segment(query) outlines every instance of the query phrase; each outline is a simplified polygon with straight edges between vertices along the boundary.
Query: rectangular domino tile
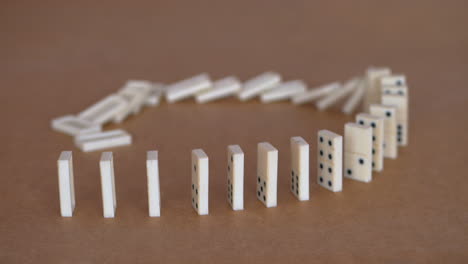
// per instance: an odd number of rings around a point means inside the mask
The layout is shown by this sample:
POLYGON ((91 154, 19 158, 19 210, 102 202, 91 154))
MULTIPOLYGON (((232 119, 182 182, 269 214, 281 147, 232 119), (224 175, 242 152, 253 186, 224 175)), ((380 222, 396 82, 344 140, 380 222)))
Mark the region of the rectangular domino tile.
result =
POLYGON ((320 130, 318 133, 318 157, 317 155, 318 164, 317 183, 321 186, 329 190, 334 192, 338 192, 342 191, 342 169, 343 163, 342 159, 343 147, 343 140, 342 136, 330 131, 326 130, 320 130))
POLYGON ((376 104, 380 102, 380 90, 381 92, 380 83, 380 79, 391 74, 391 69, 384 67, 371 67, 367 69, 365 81, 366 81, 366 91, 363 103, 365 112, 366 110, 367 112, 371 104, 376 104))
POLYGON ((231 206, 233 210, 244 210, 244 203, 243 199, 244 193, 244 154, 240 146, 236 145, 230 145, 227 149, 227 161, 228 165, 227 170, 228 170, 227 183, 227 196, 228 202, 231 206))
POLYGON ((81 134, 75 137, 75 145, 83 151, 88 152, 116 147, 124 146, 132 144, 132 136, 125 131, 119 129, 117 130, 111 130, 103 132, 91 133, 85 134, 81 134))
POLYGON ((281 77, 278 73, 272 72, 266 72, 251 79, 246 81, 243 85, 242 90, 238 93, 238 97, 241 101, 245 101, 251 99, 260 94, 278 85, 281 81, 281 77))
POLYGON ((372 179, 372 128, 369 126, 364 126, 353 123, 347 123, 345 126, 345 134, 344 141, 345 139, 344 154, 344 165, 345 177, 364 182, 370 182, 372 179))
POLYGON ((397 109, 395 106, 383 105, 377 105, 375 104, 370 106, 370 114, 377 116, 384 117, 384 151, 383 156, 386 158, 396 159, 398 155, 397 136, 397 128, 396 117, 397 109))
POLYGON ((303 201, 309 200, 309 144, 301 137, 293 137, 290 139, 291 151, 291 192, 296 196, 298 200, 303 201))
POLYGON ((113 94, 106 97, 100 101, 96 103, 80 113, 79 112, 78 118, 85 120, 94 124, 99 124, 101 125, 111 120, 121 111, 126 107, 127 103, 122 97, 118 95, 113 94))
POLYGON ((73 166, 72 151, 63 151, 60 156, 57 162, 58 168, 59 193, 60 197, 60 208, 62 217, 72 217, 75 206, 74 178, 73 171, 73 166))
POLYGON ((380 78, 380 85, 381 87, 390 86, 406 86, 406 76, 401 74, 397 74, 399 75, 390 75, 380 78))
POLYGON ((292 103, 297 105, 306 103, 311 102, 323 96, 325 96, 329 94, 337 89, 341 88, 341 84, 338 82, 333 82, 319 87, 304 91, 304 92, 294 95, 291 99, 292 103))
POLYGON ((211 79, 208 74, 204 73, 203 74, 197 75, 188 79, 183 80, 167 86, 166 89, 166 98, 167 102, 172 103, 188 98, 202 91, 209 89, 212 85, 211 79))
POLYGON ((164 84, 158 83, 153 83, 151 87, 147 97, 145 101, 145 105, 148 106, 155 106, 159 105, 160 102, 163 95, 165 91, 165 87, 164 84))
POLYGON ((408 143, 408 121, 409 123, 408 116, 408 95, 391 95, 383 94, 382 97, 382 104, 395 106, 397 108, 396 112, 397 134, 397 144, 400 146, 406 146, 408 143))
POLYGON ((97 124, 94 124, 90 122, 71 115, 60 117, 52 120, 51 125, 54 130, 60 132, 73 136, 80 135, 78 134, 83 134, 97 132, 101 131, 101 125, 97 124))
POLYGON ((212 88, 205 90, 200 93, 196 95, 196 99, 197 103, 204 103, 231 96, 237 94, 241 88, 241 83, 236 77, 230 76, 225 78, 224 78, 214 82, 212 88))
POLYGON ((321 99, 316 103, 316 107, 320 110, 322 111, 328 108, 349 94, 354 91, 359 84, 360 80, 359 78, 353 78, 345 83, 341 89, 337 89, 330 93, 328 95, 321 99))
POLYGON ((208 215, 209 211, 209 202, 208 198, 209 194, 209 162, 208 157, 202 149, 196 149, 192 151, 192 205, 196 212, 200 215, 208 215))
POLYGON ((257 145, 257 198, 267 207, 277 207, 277 181, 278 159, 278 150, 271 145, 272 144, 266 142, 262 142, 257 145))
POLYGON ((294 81, 290 81, 278 84, 278 85, 262 94, 261 97, 261 102, 263 103, 267 103, 276 102, 282 100, 288 99, 297 94, 305 92, 306 88, 306 84, 302 81, 296 80, 294 81))
POLYGON ((384 162, 383 159, 383 153, 384 131, 384 118, 382 117, 372 115, 365 113, 361 113, 356 116, 356 123, 361 125, 372 126, 372 155, 373 159, 372 160, 372 167, 374 171, 382 171, 384 162))
POLYGON ((404 96, 408 97, 408 87, 404 85, 399 86, 393 85, 387 85, 382 87, 382 92, 381 90, 382 95, 397 95, 404 96))
POLYGON ((146 164, 147 170, 148 197, 149 217, 160 217, 160 191, 159 176, 158 153, 157 151, 147 151, 147 160, 146 164))
POLYGON ((125 99, 127 103, 125 107, 114 116, 113 121, 116 123, 120 123, 127 118, 130 114, 134 114, 138 113, 144 104, 147 97, 150 91, 151 84, 143 85, 138 86, 134 84, 133 86, 126 86, 119 91, 118 93, 121 97, 125 99))
POLYGON ((101 181, 101 185, 103 208, 103 216, 106 218, 115 218, 115 212, 117 204, 116 200, 115 185, 114 173, 113 158, 112 152, 103 152, 101 156, 100 165, 101 181))
POLYGON ((142 107, 142 106, 147 105, 153 105, 151 100, 154 100, 154 98, 149 98, 156 89, 154 88, 161 88, 162 84, 157 83, 153 83, 149 81, 141 80, 128 80, 124 87, 119 92, 125 96, 129 96, 133 97, 137 93, 143 93, 144 100, 132 108, 132 113, 134 114, 138 113, 142 107))
POLYGON ((365 89, 366 89, 364 80, 360 80, 360 81, 356 88, 352 93, 345 103, 342 108, 342 112, 349 115, 350 114, 356 109, 359 104, 363 99, 365 94, 365 89))

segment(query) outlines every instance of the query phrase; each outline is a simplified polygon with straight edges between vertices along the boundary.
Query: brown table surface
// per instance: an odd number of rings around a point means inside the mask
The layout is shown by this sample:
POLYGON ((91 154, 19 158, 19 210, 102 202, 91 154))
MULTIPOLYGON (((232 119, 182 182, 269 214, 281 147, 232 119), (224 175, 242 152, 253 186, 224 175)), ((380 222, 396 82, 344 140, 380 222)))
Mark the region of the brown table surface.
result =
POLYGON ((0 85, 1 145, 0 152, 0 263, 235 263, 239 262, 268 263, 468 263, 468 226, 467 131, 468 18, 466 1, 310 1, 296 2, 276 1, 223 3, 219 1, 149 2, 142 3, 106 1, 93 2, 3 1, 0 10, 0 85), (385 170, 367 184, 344 179, 344 192, 332 193, 316 185, 316 134, 319 129, 327 129, 343 134, 343 124, 355 118, 341 114, 339 106, 321 113, 311 105, 297 107, 288 102, 264 105, 255 100, 244 103, 230 99, 199 106, 192 100, 147 109, 116 127, 126 129, 135 136, 133 146, 113 149, 118 206, 115 219, 103 219, 98 165, 100 152, 84 154, 74 147, 72 137, 51 131, 50 120, 61 115, 77 113, 95 101, 117 90, 128 79, 146 79, 169 83, 206 71, 215 79, 234 74, 243 80, 267 70, 279 71, 286 79, 304 79, 311 87, 361 74, 370 65, 384 65, 408 76, 411 91, 410 114, 410 146, 401 149, 397 160, 385 160, 385 170), (267 209, 255 198, 256 143, 270 141, 279 151, 278 208, 267 209), (301 136, 311 143, 311 201, 298 202, 288 190, 289 140, 291 136, 301 136), (210 216, 199 217, 190 206, 190 150, 202 147, 210 158, 210 216), (245 153, 245 211, 231 211, 226 200, 226 146, 239 143, 245 153), (73 218, 60 218, 56 160, 62 150, 73 150, 77 207, 73 218), (162 217, 148 218, 145 165, 146 150, 159 149, 162 198, 162 217))

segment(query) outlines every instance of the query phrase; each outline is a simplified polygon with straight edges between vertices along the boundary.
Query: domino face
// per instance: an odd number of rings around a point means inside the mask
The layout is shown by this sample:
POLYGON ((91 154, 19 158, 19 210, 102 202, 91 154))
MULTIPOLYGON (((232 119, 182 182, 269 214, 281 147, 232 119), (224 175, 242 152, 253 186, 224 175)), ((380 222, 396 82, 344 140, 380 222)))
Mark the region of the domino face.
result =
POLYGON ((278 158, 278 150, 271 145, 272 144, 266 142, 258 143, 257 150, 257 198, 267 207, 277 207, 277 180, 278 158))
POLYGON ((320 110, 324 110, 328 108, 355 90, 361 79, 355 78, 346 82, 341 89, 338 89, 332 92, 322 99, 320 100, 316 103, 316 107, 320 110))
POLYGON ((330 131, 326 130, 320 130, 318 133, 318 159, 318 164, 317 183, 321 186, 329 190, 334 192, 338 192, 342 191, 342 169, 343 163, 342 159, 343 147, 343 140, 342 136, 330 131))
POLYGON ((397 134, 397 144, 400 146, 406 146, 408 143, 408 97, 399 95, 388 95, 384 94, 382 97, 382 104, 395 106, 397 108, 396 112, 397 134))
POLYGON ((208 198, 209 190, 209 170, 208 157, 202 149, 196 149, 192 151, 192 205, 196 212, 200 215, 208 215, 209 211, 208 198))
POLYGON ((177 82, 166 87, 166 98, 167 102, 171 103, 188 98, 200 92, 210 88, 212 85, 209 75, 205 73, 190 78, 188 79, 177 82))
POLYGON ((382 96, 385 95, 395 95, 404 96, 408 97, 408 87, 406 86, 388 86, 388 85, 382 87, 382 96))
POLYGON ((394 159, 398 157, 397 138, 397 133, 396 114, 397 108, 393 106, 385 105, 370 105, 370 114, 377 116, 384 117, 384 150, 383 154, 385 158, 390 158, 394 159))
POLYGON ((73 166, 72 151, 63 151, 60 156, 57 163, 58 167, 59 192, 60 196, 60 208, 62 217, 72 217, 75 206, 74 178, 73 171, 73 166))
POLYGON ((309 200, 309 145, 303 138, 299 137, 293 137, 290 139, 291 151, 291 186, 290 191, 296 196, 298 200, 303 201, 309 200))
POLYGON ((217 81, 213 83, 213 87, 198 94, 197 93, 196 99, 197 103, 204 103, 219 99, 228 97, 237 93, 238 93, 241 88, 241 83, 236 77, 230 76, 217 81))
POLYGON ((279 84, 273 88, 267 91, 261 95, 261 102, 265 103, 269 103, 278 101, 288 99, 297 94, 305 92, 306 88, 306 84, 302 81, 297 80, 293 81, 290 81, 279 84))
POLYGON ((391 71, 389 68, 381 67, 372 67, 367 69, 366 74, 366 91, 364 99, 364 109, 367 111, 372 103, 373 104, 379 103, 380 99, 380 90, 381 92, 380 83, 380 78, 391 75, 391 71))
POLYGON ((328 84, 315 88, 311 89, 295 95, 291 99, 293 103, 297 105, 307 103, 315 100, 321 97, 329 94, 337 89, 341 88, 341 84, 338 82, 335 82, 328 84))
POLYGON ((370 182, 372 179, 372 165, 371 167, 372 159, 372 128, 369 126, 364 126, 352 123, 347 123, 345 126, 345 131, 344 164, 345 177, 364 182, 370 182))
POLYGON ((399 74, 397 75, 391 75, 380 78, 380 83, 381 87, 388 86, 406 86, 406 76, 404 75, 399 74))
POLYGON ((132 136, 123 130, 111 130, 109 131, 85 134, 82 134, 75 137, 75 145, 83 151, 88 152, 116 147, 131 145, 132 141, 132 136))
POLYGON ((230 145, 227 149, 227 164, 228 162, 227 171, 227 196, 228 202, 233 210, 244 210, 244 203, 243 199, 244 193, 244 154, 240 146, 236 145, 230 145))
POLYGON ((158 153, 157 151, 148 151, 147 154, 147 163, 146 161, 147 173, 148 194, 149 216, 151 217, 160 217, 160 191, 159 176, 158 153))
POLYGON ((382 117, 372 115, 364 113, 361 113, 356 116, 356 123, 365 126, 370 126, 372 129, 372 167, 374 171, 383 171, 383 153, 384 131, 384 118, 382 117))
POLYGON ((245 82, 242 89, 238 94, 238 98, 242 101, 245 101, 251 99, 260 94, 278 85, 281 81, 281 77, 278 73, 272 72, 266 72, 245 82))
POLYGON ((101 156, 100 164, 101 182, 101 186, 103 206, 103 216, 106 218, 115 218, 115 211, 117 204, 116 200, 115 187, 114 170, 113 161, 113 157, 112 152, 103 152, 101 156))
POLYGON ((54 130, 60 132, 70 135, 75 136, 81 134, 92 133, 101 131, 101 125, 92 123, 83 119, 70 115, 68 115, 52 120, 51 125, 54 130))
POLYGON ((113 94, 109 96, 96 103, 80 113, 78 116, 81 119, 85 120, 94 124, 99 124, 101 125, 113 119, 117 113, 121 112, 126 107, 127 103, 123 98, 118 95, 113 94))

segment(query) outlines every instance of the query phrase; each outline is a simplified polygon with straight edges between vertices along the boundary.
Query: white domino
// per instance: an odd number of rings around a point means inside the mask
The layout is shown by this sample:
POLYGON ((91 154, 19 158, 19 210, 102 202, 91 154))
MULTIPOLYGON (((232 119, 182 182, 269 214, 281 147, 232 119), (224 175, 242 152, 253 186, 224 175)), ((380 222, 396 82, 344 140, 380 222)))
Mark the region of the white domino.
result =
POLYGON ((153 83, 152 85, 145 101, 145 105, 148 106, 155 106, 159 105, 162 97, 165 91, 165 87, 163 84, 159 83, 153 83))
POLYGON ((236 145, 230 145, 227 149, 227 164, 228 162, 227 171, 227 194, 228 192, 227 198, 229 203, 233 210, 244 210, 244 203, 243 199, 244 193, 244 154, 240 146, 236 145))
POLYGON ((381 87, 382 91, 382 95, 396 95, 409 97, 408 94, 408 87, 405 85, 398 86, 394 85, 387 85, 381 87))
POLYGON ((112 94, 101 100, 80 113, 78 116, 79 118, 95 124, 99 124, 101 125, 111 120, 121 111, 127 107, 127 101, 118 95, 112 94))
POLYGON ((115 185, 114 173, 113 158, 112 152, 103 152, 101 156, 100 165, 101 183, 101 187, 103 207, 103 216, 106 218, 115 218, 115 212, 117 204, 116 200, 115 185))
POLYGON ((147 151, 147 159, 146 163, 147 171, 148 198, 149 217, 160 217, 160 189, 159 176, 158 151, 147 151))
POLYGON ((337 89, 318 101, 315 106, 321 111, 325 110, 336 103, 349 94, 355 90, 361 80, 358 78, 353 78, 345 83, 341 89, 337 89))
POLYGON ((245 101, 251 99, 260 94, 278 85, 281 81, 281 77, 278 73, 272 72, 266 72, 262 74, 247 81, 243 85, 242 90, 238 93, 238 97, 241 101, 245 101))
POLYGON ((337 89, 341 88, 341 84, 338 82, 334 82, 319 87, 304 91, 304 92, 294 95, 291 99, 292 103, 297 105, 311 102, 321 97, 325 96, 329 94, 337 89))
POLYGON ((372 115, 365 113, 361 113, 356 116, 356 123, 362 125, 371 126, 373 135, 372 136, 372 167, 374 171, 382 171, 384 162, 383 159, 383 155, 384 147, 383 149, 384 137, 384 118, 382 117, 372 115))
POLYGON ((144 105, 151 88, 151 84, 138 86, 134 84, 135 85, 123 87, 118 93, 121 97, 125 99, 127 103, 125 107, 118 112, 115 116, 113 120, 116 123, 120 123, 127 118, 131 114, 137 114, 144 105))
POLYGON ((380 79, 386 76, 390 76, 391 72, 390 68, 382 67, 371 67, 367 69, 366 74, 365 80, 366 84, 366 91, 365 96, 363 101, 364 111, 368 111, 370 105, 375 104, 380 102, 380 79))
POLYGON ((303 138, 299 137, 293 137, 290 139, 291 155, 291 186, 290 191, 296 196, 298 200, 303 201, 309 200, 309 145, 303 138))
POLYGON ((74 178, 73 171, 73 166, 72 151, 63 151, 60 156, 57 162, 58 168, 58 176, 59 186, 60 208, 62 217, 72 217, 75 206, 74 178))
POLYGON ((318 162, 317 167, 318 172, 317 175, 317 183, 321 186, 329 190, 334 192, 338 192, 342 191, 342 169, 343 163, 342 159, 343 151, 343 140, 342 136, 330 131, 326 130, 320 130, 318 133, 318 154, 317 158, 318 162))
POLYGON ((396 130, 397 136, 397 144, 400 146, 406 146, 408 143, 408 97, 399 95, 388 95, 384 94, 382 97, 382 104, 395 106, 397 108, 396 115, 396 122, 397 126, 396 130))
POLYGON ((390 86, 406 86, 406 76, 401 74, 397 74, 399 75, 391 75, 380 78, 380 85, 381 87, 390 86))
POLYGON ((191 167, 192 175, 192 205, 196 212, 200 215, 208 215, 209 211, 209 202, 208 198, 209 192, 209 162, 208 157, 202 149, 196 149, 192 151, 192 169, 191 167))
POLYGON ((116 147, 126 146, 131 145, 132 141, 132 136, 125 131, 117 129, 119 130, 111 130, 102 132, 83 134, 81 134, 75 137, 75 145, 84 152, 88 152, 116 147))
POLYGON ((383 105, 370 105, 370 114, 377 116, 384 117, 384 157, 387 158, 396 159, 398 155, 397 136, 397 126, 396 117, 397 109, 395 106, 383 105))
POLYGON ((349 114, 353 113, 359 104, 363 100, 365 93, 365 81, 361 80, 354 91, 352 93, 345 103, 342 108, 342 112, 349 115, 349 114))
POLYGON ((364 126, 353 123, 345 123, 344 150, 344 176, 351 179, 369 183, 372 179, 372 128, 369 126, 364 126))
POLYGON ((209 89, 212 85, 210 78, 207 73, 202 73, 204 74, 197 75, 188 79, 183 80, 167 86, 166 89, 166 98, 167 102, 172 103, 191 97, 200 92, 209 89))
POLYGON ((241 82, 235 77, 231 76, 219 80, 214 82, 212 88, 205 90, 200 93, 196 95, 196 99, 197 103, 204 103, 228 97, 236 94, 240 91, 241 87, 241 82))
POLYGON ((70 135, 74 136, 82 134, 97 132, 101 131, 101 125, 97 124, 94 124, 90 122, 71 115, 67 115, 59 118, 53 119, 51 123, 52 128, 56 131, 64 133, 70 135))
POLYGON ((277 181, 278 159, 278 150, 271 145, 272 144, 266 142, 258 143, 257 150, 257 198, 268 208, 277 206, 277 181))
POLYGON ((306 84, 302 81, 297 80, 293 81, 290 81, 278 84, 278 85, 262 94, 261 95, 261 102, 264 103, 269 103, 278 101, 288 99, 297 94, 302 93, 306 91, 306 84))

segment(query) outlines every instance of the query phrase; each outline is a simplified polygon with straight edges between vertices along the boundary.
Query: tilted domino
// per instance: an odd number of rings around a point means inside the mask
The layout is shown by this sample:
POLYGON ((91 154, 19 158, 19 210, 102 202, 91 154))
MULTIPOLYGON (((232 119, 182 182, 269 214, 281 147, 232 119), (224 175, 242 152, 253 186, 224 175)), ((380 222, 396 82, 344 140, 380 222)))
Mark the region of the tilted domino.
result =
POLYGON ((160 191, 159 176, 158 153, 157 151, 147 151, 147 159, 146 163, 147 171, 148 198, 149 217, 160 217, 160 191))
POLYGON ((304 92, 294 95, 291 100, 292 100, 293 104, 302 104, 306 103, 311 102, 323 96, 327 95, 332 92, 341 87, 341 84, 338 82, 334 82, 319 87, 304 91, 304 92))
POLYGON ((397 126, 396 117, 397 109, 395 106, 383 105, 377 105, 373 104, 375 105, 370 105, 370 114, 377 116, 384 117, 384 157, 389 158, 396 159, 398 155, 397 138, 397 126))
POLYGON ((342 136, 328 130, 320 130, 318 133, 318 144, 317 142, 318 153, 317 158, 318 162, 317 171, 318 169, 317 178, 317 183, 321 186, 333 192, 342 192, 342 171, 343 163, 342 159, 343 149, 343 140, 342 136))
POLYGON ((121 97, 125 99, 127 102, 126 106, 120 111, 116 114, 113 120, 115 123, 119 123, 126 119, 130 114, 134 114, 138 113, 144 104, 147 97, 151 88, 151 84, 146 85, 136 86, 127 86, 121 89, 118 93, 121 97))
POLYGON ((371 126, 372 130, 372 167, 374 171, 382 171, 384 162, 383 158, 384 144, 384 117, 376 116, 365 113, 361 113, 356 116, 356 123, 363 125, 371 126))
POLYGON ((365 83, 366 81, 366 91, 363 102, 363 109, 368 112, 370 104, 376 104, 380 102, 380 78, 391 75, 391 69, 384 67, 369 67, 366 72, 365 83))
POLYGON ((266 72, 259 75, 247 81, 243 84, 242 90, 238 93, 238 97, 241 101, 245 101, 251 99, 260 94, 274 87, 281 82, 281 77, 278 73, 272 72, 266 72))
POLYGON ((366 89, 364 80, 361 80, 354 91, 345 103, 342 108, 342 112, 348 115, 352 113, 363 99, 365 93, 365 89, 366 89))
POLYGON ((153 83, 151 87, 145 102, 145 105, 150 106, 158 106, 164 93, 166 89, 167 88, 163 85, 165 84, 157 83, 153 83))
POLYGON ((227 196, 228 202, 233 210, 244 210, 244 203, 243 199, 244 193, 244 154, 240 146, 236 145, 230 145, 227 149, 227 164, 228 162, 227 171, 228 176, 227 179, 227 196))
POLYGON ((309 200, 309 145, 303 138, 299 137, 293 137, 290 139, 291 157, 291 191, 296 198, 301 201, 305 201, 309 200))
POLYGON ((231 76, 224 78, 214 82, 212 88, 205 90, 200 93, 196 95, 196 99, 197 103, 204 103, 215 100, 228 97, 237 94, 241 88, 241 83, 236 77, 231 76))
POLYGON ((295 95, 299 93, 305 92, 306 88, 306 84, 302 81, 296 80, 294 81, 290 81, 278 84, 278 85, 262 94, 261 95, 261 102, 265 103, 269 103, 278 101, 288 99, 295 95))
POLYGON ((267 207, 277 207, 277 181, 278 159, 278 150, 271 145, 272 144, 266 142, 258 143, 257 150, 257 198, 267 207))
POLYGON ((117 113, 118 113, 127 107, 127 101, 118 95, 113 94, 106 97, 100 101, 96 103, 80 113, 78 116, 79 118, 95 124, 99 124, 101 125, 113 119, 117 113))
POLYGON ((316 103, 316 107, 320 110, 322 111, 326 109, 337 102, 350 93, 356 88, 360 81, 360 79, 359 78, 355 78, 346 82, 341 89, 338 89, 332 92, 325 97, 321 99, 316 103))
POLYGON ((183 80, 167 86, 166 89, 166 100, 170 103, 174 103, 174 102, 188 98, 204 90, 208 89, 213 85, 207 73, 202 73, 204 74, 197 75, 188 79, 183 80))
POLYGON ((114 147, 130 145, 132 142, 132 136, 123 130, 111 130, 109 131, 85 134, 82 134, 75 137, 75 145, 83 151, 87 152, 110 148, 114 147))
POLYGON ((209 211, 209 199, 208 201, 209 193, 209 162, 208 157, 202 149, 196 149, 192 151, 192 206, 196 212, 200 215, 208 215, 209 211))
POLYGON ((370 182, 372 179, 372 129, 370 126, 364 126, 353 123, 345 123, 344 152, 344 165, 345 177, 364 182, 370 182))
POLYGON ((103 216, 106 218, 114 218, 117 204, 116 198, 114 173, 113 158, 112 152, 103 152, 101 156, 100 164, 101 182, 101 188, 103 207, 103 216))
POLYGON ((63 151, 60 156, 57 162, 58 168, 58 173, 60 205, 60 209, 62 217, 72 217, 75 206, 74 176, 73 173, 73 166, 72 151, 63 151))
POLYGON ((97 132, 101 131, 101 124, 94 124, 86 120, 70 115, 65 116, 61 117, 51 120, 51 125, 54 130, 60 132, 70 135, 74 136, 82 134, 97 132))

